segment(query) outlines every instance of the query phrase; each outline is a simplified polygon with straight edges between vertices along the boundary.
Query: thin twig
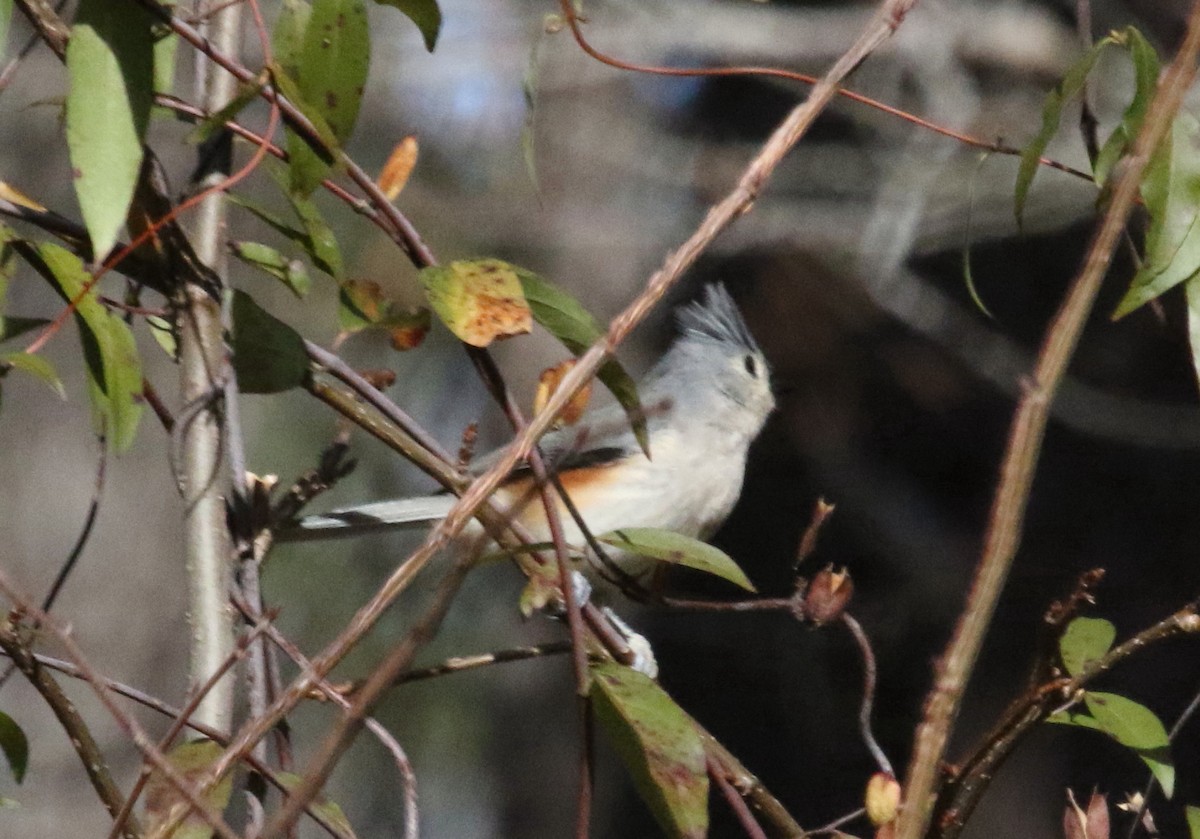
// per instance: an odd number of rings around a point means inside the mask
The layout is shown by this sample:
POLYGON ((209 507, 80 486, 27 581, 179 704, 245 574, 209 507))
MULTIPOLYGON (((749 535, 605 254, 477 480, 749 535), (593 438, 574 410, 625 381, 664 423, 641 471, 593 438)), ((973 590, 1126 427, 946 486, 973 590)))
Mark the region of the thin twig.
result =
MULTIPOLYGON (((475 551, 466 551, 455 563, 439 585, 430 607, 400 642, 394 647, 366 681, 340 719, 336 722, 303 772, 301 782, 297 784, 282 807, 268 823, 261 834, 261 839, 269 839, 280 835, 296 820, 308 802, 320 792, 333 768, 364 722, 374 704, 418 653, 435 635, 474 562, 475 551)), ((317 682, 318 665, 314 661, 306 671, 307 678, 317 682)))
POLYGON ((928 827, 939 777, 939 768, 964 690, 1020 541, 1027 504, 1049 414, 1049 405, 1062 379, 1137 196, 1141 178, 1152 154, 1159 146, 1195 74, 1195 59, 1200 47, 1200 2, 1196 3, 1189 18, 1187 35, 1155 94, 1131 152, 1117 178, 1110 203, 1097 230, 1082 267, 1047 334, 1034 371, 1016 411, 985 538, 985 544, 963 616, 937 669, 936 682, 927 702, 924 718, 916 733, 915 748, 905 784, 905 802, 897 826, 897 839, 920 839, 928 827))
POLYGON ((890 761, 874 736, 871 720, 876 686, 876 662, 869 639, 859 623, 847 612, 843 612, 841 618, 855 640, 861 654, 863 663, 863 696, 860 704, 859 719, 860 735, 880 770, 894 777, 895 773, 890 761))
MULTIPOLYGON (((269 624, 264 621, 255 626, 248 635, 241 639, 224 663, 223 667, 211 674, 205 684, 194 692, 158 743, 158 748, 164 753, 169 752, 175 739, 187 725, 187 721, 193 714, 206 696, 229 669, 244 658, 247 645, 265 630, 269 624)), ((139 776, 125 802, 124 807, 114 820, 108 839, 118 839, 151 775, 151 768, 144 763, 139 776)))
POLYGON ((107 687, 87 660, 69 632, 62 628, 55 619, 36 608, 30 599, 16 589, 4 572, 0 569, 0 592, 16 606, 53 632, 83 674, 84 678, 121 729, 143 755, 181 795, 209 826, 223 839, 240 839, 220 814, 162 753, 137 721, 123 711, 114 701, 107 687))
POLYGON ((1009 706, 996 725, 971 752, 956 774, 943 788, 937 807, 937 836, 941 839, 955 839, 974 810, 991 780, 1022 738, 1033 728, 1099 676, 1150 646, 1176 637, 1200 633, 1200 616, 1195 602, 1136 634, 1098 659, 1089 663, 1076 678, 1055 678, 1031 688, 1009 706))
MULTIPOLYGON (((46 702, 58 720, 82 763, 85 773, 104 806, 115 820, 120 817, 127 801, 112 778, 108 763, 86 724, 71 701, 21 640, 19 631, 8 622, 0 622, 0 648, 30 682, 46 702)), ((126 818, 121 835, 128 839, 140 839, 142 832, 141 826, 135 819, 126 818)))
MULTIPOLYGON (((97 674, 96 678, 110 691, 172 720, 183 718, 183 711, 154 696, 131 686, 97 674)), ((40 666, 85 682, 87 678, 81 669, 70 662, 41 654, 33 654, 32 658, 40 666)), ((270 767, 251 757, 246 760, 248 767, 259 774, 280 791, 286 794, 288 787, 270 767)), ((190 729, 212 741, 225 746, 228 742, 228 734, 197 721, 189 719, 184 724, 190 729)), ((353 839, 315 808, 309 807, 308 814, 319 826, 336 839, 353 839)), ((6 651, 0 648, 0 655, 7 655, 6 651)))
MULTIPOLYGON (((366 727, 391 755, 400 775, 404 807, 404 839, 417 839, 419 828, 419 818, 416 774, 405 751, 396 739, 374 717, 367 717, 364 721, 366 727)), ((309 669, 312 665, 296 645, 289 640, 273 626, 269 625, 266 631, 270 640, 302 669, 309 669)), ((323 678, 317 685, 322 697, 338 705, 344 711, 348 711, 351 705, 342 692, 323 678)))
POLYGON ((709 756, 706 759, 706 766, 709 777, 714 781, 728 804, 734 813, 745 834, 752 839, 767 839, 767 835, 757 821, 744 800, 727 777, 724 768, 713 757, 709 756))

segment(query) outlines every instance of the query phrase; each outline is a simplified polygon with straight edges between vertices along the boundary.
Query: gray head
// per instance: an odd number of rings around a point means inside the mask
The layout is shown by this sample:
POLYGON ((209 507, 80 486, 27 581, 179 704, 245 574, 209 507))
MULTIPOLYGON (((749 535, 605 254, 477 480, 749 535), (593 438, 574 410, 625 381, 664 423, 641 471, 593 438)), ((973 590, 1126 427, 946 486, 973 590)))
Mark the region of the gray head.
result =
POLYGON ((655 393, 672 398, 678 407, 703 422, 721 427, 744 437, 747 443, 758 433, 775 404, 771 391, 769 366, 729 293, 722 285, 714 284, 705 288, 703 298, 680 308, 676 313, 680 336, 648 377, 655 393))

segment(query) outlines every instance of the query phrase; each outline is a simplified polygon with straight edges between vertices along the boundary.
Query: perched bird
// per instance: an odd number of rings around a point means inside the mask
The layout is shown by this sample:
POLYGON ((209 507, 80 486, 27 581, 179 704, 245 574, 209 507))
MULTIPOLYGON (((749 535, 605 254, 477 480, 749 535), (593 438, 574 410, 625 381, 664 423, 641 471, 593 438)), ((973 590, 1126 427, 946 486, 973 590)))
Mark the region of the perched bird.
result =
MULTIPOLYGON (((548 432, 539 443, 547 467, 558 479, 593 535, 620 528, 651 527, 705 539, 723 523, 740 495, 748 450, 774 406, 768 365, 727 290, 719 284, 706 287, 703 298, 677 310, 678 337, 637 387, 646 414, 651 458, 642 451, 620 406, 613 404, 588 412, 578 423, 548 432)), ((435 521, 445 516, 457 498, 446 493, 362 504, 300 519, 296 527, 279 533, 282 540, 329 538, 435 521)), ((509 476, 492 498, 540 542, 552 540, 531 470, 522 469, 509 476)), ((654 562, 614 551, 604 551, 628 577, 642 580, 654 562)), ((566 543, 585 552, 586 536, 556 494, 566 543)), ((477 460, 475 470, 484 471, 496 454, 477 460)))

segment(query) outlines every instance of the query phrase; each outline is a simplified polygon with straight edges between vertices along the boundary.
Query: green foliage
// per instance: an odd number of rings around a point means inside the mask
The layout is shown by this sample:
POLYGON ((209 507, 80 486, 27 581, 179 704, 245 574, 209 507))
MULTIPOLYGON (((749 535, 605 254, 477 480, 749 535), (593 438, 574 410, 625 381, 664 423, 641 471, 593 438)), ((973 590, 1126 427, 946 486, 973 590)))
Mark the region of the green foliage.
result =
POLYGON ((285 391, 303 385, 309 372, 309 364, 302 337, 292 328, 265 311, 245 292, 234 290, 233 295, 233 332, 232 336, 233 364, 240 389, 246 393, 273 393, 285 391))
POLYGON ((10 369, 19 370, 34 376, 44 382, 62 399, 66 399, 65 389, 52 364, 43 357, 22 352, 0 353, 0 378, 4 377, 10 369))
POLYGON ((236 241, 230 243, 231 253, 243 262, 264 272, 280 281, 299 298, 305 297, 311 287, 311 280, 304 265, 300 260, 287 258, 277 250, 261 243, 253 242, 236 241))
POLYGON ((3 752, 15 781, 19 784, 23 781, 28 766, 29 748, 27 737, 19 725, 6 713, 0 711, 0 752, 3 752))
POLYGON ((302 196, 309 196, 327 174, 339 147, 351 134, 357 117, 368 74, 370 49, 369 27, 363 0, 326 0, 311 6, 301 0, 288 0, 283 5, 273 39, 277 60, 274 76, 275 86, 313 122, 326 148, 314 149, 308 141, 289 129, 287 139, 291 191, 302 196))
POLYGON ((1090 662, 1100 658, 1111 648, 1116 634, 1115 628, 1108 620, 1080 617, 1073 620, 1068 626, 1059 641, 1060 654, 1066 671, 1073 677, 1078 677, 1090 662))
POLYGON ((442 21, 441 12, 435 0, 375 0, 381 5, 391 6, 398 9, 416 24, 422 35, 427 51, 434 52, 442 21))
POLYGON ((1186 822, 1188 826, 1190 839, 1200 839, 1200 807, 1188 805, 1185 809, 1186 822))
POLYGON ((1039 161, 1050 141, 1059 130, 1063 107, 1079 94, 1102 51, 1115 42, 1111 36, 1099 41, 1067 71, 1063 78, 1046 97, 1043 107, 1041 131, 1022 150, 1016 183, 1014 207, 1018 224, 1023 223, 1023 212, 1029 189, 1040 166, 1039 161))
POLYGON ((94 287, 84 290, 93 280, 78 257, 58 245, 46 243, 33 246, 22 243, 18 251, 55 289, 67 303, 76 301, 75 319, 79 328, 88 375, 88 389, 97 433, 105 436, 116 452, 126 451, 133 442, 143 409, 140 399, 142 388, 141 364, 132 332, 122 319, 109 313, 99 301, 94 287))
POLYGON ((13 8, 13 0, 0 0, 0 54, 4 53, 7 42, 8 35, 11 23, 13 8))
POLYGON ((1182 282, 1191 280, 1200 268, 1200 226, 1197 222, 1200 205, 1200 121, 1182 110, 1177 116, 1171 130, 1147 166, 1141 190, 1149 220, 1144 246, 1144 259, 1127 292, 1116 308, 1113 318, 1120 318, 1182 282))
POLYGON ((630 775, 639 793, 668 836, 696 839, 707 835, 708 821, 707 801, 709 788, 703 744, 692 721, 654 681, 633 669, 612 663, 602 663, 591 666, 592 685, 589 695, 598 721, 630 775))
POLYGON ((1149 767, 1168 799, 1173 795, 1175 775, 1169 752, 1169 740, 1165 727, 1154 713, 1144 706, 1126 697, 1111 693, 1087 691, 1083 696, 1087 714, 1079 710, 1061 711, 1046 719, 1051 723, 1069 725, 1101 731, 1128 748, 1149 767))
MULTIPOLYGON (((323 792, 315 796, 310 804, 311 808, 317 812, 346 836, 355 839, 356 835, 353 830, 341 807, 335 802, 331 801, 323 792)), ((279 772, 276 776, 285 788, 290 791, 298 786, 302 780, 301 776, 288 772, 279 772)))
POLYGON ((1135 74, 1135 92, 1124 113, 1121 121, 1100 150, 1093 164, 1094 175, 1097 182, 1106 185, 1114 165, 1127 151, 1140 128, 1147 108, 1156 86, 1160 70, 1160 63, 1156 52, 1138 30, 1131 27, 1111 37, 1128 48, 1135 74))
POLYGON ((720 577, 750 592, 757 590, 732 558, 722 551, 702 541, 667 530, 652 528, 622 528, 595 537, 600 541, 622 551, 665 562, 690 568, 720 577))
POLYGON ((79 205, 96 255, 103 258, 114 246, 132 200, 142 158, 142 147, 153 101, 154 67, 154 47, 149 16, 134 4, 114 3, 109 0, 81 0, 66 55, 70 84, 66 102, 66 133, 79 205))
MULTIPOLYGON (((176 746, 167 755, 168 760, 183 777, 193 783, 202 778, 222 754, 223 750, 219 744, 208 740, 197 740, 176 746)), ((186 800, 170 782, 158 770, 152 770, 144 792, 146 834, 154 832, 166 822, 173 807, 186 800)), ((170 836, 174 839, 210 839, 214 832, 199 814, 192 812, 170 836)), ((217 812, 223 811, 228 804, 232 793, 232 776, 228 773, 202 797, 217 812)))

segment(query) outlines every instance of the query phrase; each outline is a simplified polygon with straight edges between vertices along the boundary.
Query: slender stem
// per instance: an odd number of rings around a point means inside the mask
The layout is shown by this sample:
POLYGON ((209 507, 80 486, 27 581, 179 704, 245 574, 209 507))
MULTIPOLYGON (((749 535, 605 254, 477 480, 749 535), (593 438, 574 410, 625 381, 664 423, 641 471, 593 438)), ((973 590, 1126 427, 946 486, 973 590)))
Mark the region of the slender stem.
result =
MULTIPOLYGON (((114 819, 119 819, 126 805, 126 800, 112 778, 108 763, 86 724, 71 701, 37 659, 22 642, 19 633, 8 621, 0 623, 0 648, 40 694, 55 715, 80 759, 88 778, 104 806, 114 819)), ((142 832, 140 824, 131 816, 127 816, 120 835, 128 839, 140 839, 142 832)))
POLYGON ((753 814, 746 803, 726 775, 724 768, 710 755, 706 760, 707 769, 709 776, 715 783, 737 818, 746 835, 752 839, 767 839, 767 835, 755 819, 753 814))
POLYGON ((1047 424, 1050 403, 1062 379, 1137 196, 1143 172, 1166 133, 1195 72, 1195 59, 1200 46, 1200 2, 1196 3, 1189 18, 1187 36, 1163 78, 1150 105, 1143 126, 1120 173, 1110 203, 1091 244, 1082 267, 1047 334, 1032 377, 1017 408, 988 525, 985 543, 964 613, 937 670, 935 684, 927 702, 905 784, 905 804, 897 825, 897 839, 919 839, 928 828, 939 778, 939 768, 964 691, 1020 541, 1027 504, 1047 424))
MULTIPOLYGON (((131 686, 94 673, 90 676, 108 690, 170 719, 184 719, 183 709, 176 708, 154 696, 131 686)), ((31 654, 32 659, 40 666, 82 681, 88 681, 89 677, 80 667, 67 661, 40 654, 31 654)), ((249 756, 246 762, 250 769, 261 775, 278 790, 286 794, 288 787, 270 767, 249 756)), ((224 745, 228 743, 228 734, 192 719, 185 719, 185 725, 194 732, 215 742, 224 745)), ((331 836, 337 839, 353 839, 345 831, 333 824, 320 812, 310 807, 307 814, 331 836)), ((0 655, 8 655, 7 651, 0 647, 0 655)))
MULTIPOLYGON (((224 494, 223 435, 218 397, 225 368, 225 351, 220 304, 195 283, 183 286, 183 310, 179 323, 180 391, 183 404, 204 403, 204 409, 180 428, 181 476, 185 502, 184 535, 187 553, 189 617, 191 624, 190 676, 193 686, 202 685, 230 654, 234 640, 233 615, 228 606, 232 550, 227 529, 224 494)), ((200 203, 196 215, 194 241, 197 257, 223 277, 226 200, 223 193, 214 191, 200 203)), ((198 97, 208 112, 223 107, 235 93, 235 80, 201 62, 197 67, 198 97)), ((228 729, 232 718, 234 680, 228 677, 216 685, 198 709, 197 718, 217 728, 228 729)), ((240 37, 242 9, 241 4, 226 8, 202 25, 211 28, 213 39, 227 51, 235 51, 240 37)), ((198 186, 204 190, 222 181, 228 174, 228 158, 223 168, 208 173, 198 186)))

